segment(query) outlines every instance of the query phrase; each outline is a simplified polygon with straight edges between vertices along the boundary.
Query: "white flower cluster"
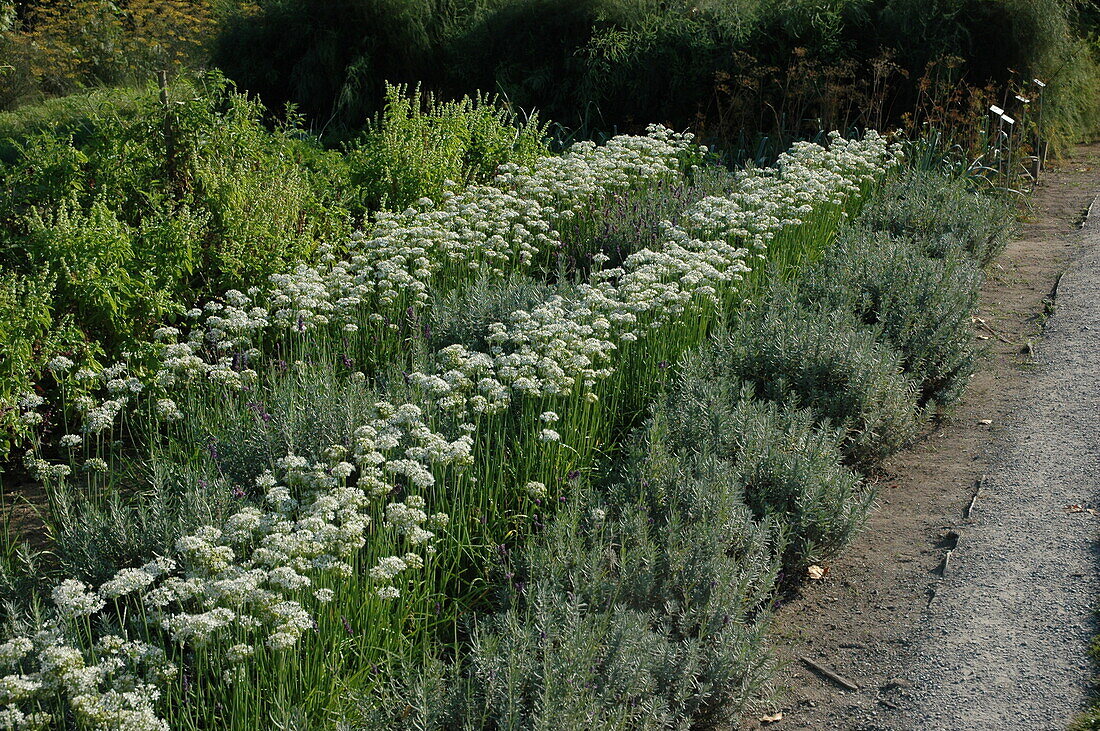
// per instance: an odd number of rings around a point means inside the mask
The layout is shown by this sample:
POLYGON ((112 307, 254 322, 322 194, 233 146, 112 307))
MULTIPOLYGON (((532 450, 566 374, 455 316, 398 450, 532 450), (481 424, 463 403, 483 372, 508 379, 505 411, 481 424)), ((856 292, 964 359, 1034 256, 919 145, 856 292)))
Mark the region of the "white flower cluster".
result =
POLYGON ((161 398, 156 401, 155 408, 158 418, 167 421, 175 421, 183 418, 183 415, 174 400, 167 398, 161 398))
POLYGON ((24 455, 24 464, 30 474, 41 481, 63 480, 71 474, 71 467, 66 464, 56 464, 40 458, 36 457, 33 452, 29 452, 24 455))
POLYGON ((828 147, 801 141, 781 155, 774 167, 750 169, 740 175, 737 190, 725 197, 708 197, 693 206, 681 217, 680 226, 694 237, 736 243, 760 256, 781 229, 799 226, 806 216, 819 207, 829 205, 840 206, 847 197, 860 191, 861 186, 876 179, 900 161, 900 146, 888 143, 885 137, 871 129, 860 139, 846 139, 836 132, 830 133, 828 147))
POLYGON ((71 359, 63 356, 56 356, 47 363, 47 369, 53 373, 55 377, 69 372, 75 365, 71 359))
POLYGON ((0 677, 0 728, 33 729, 52 728, 54 719, 50 714, 37 709, 55 699, 63 699, 81 728, 101 730, 168 731, 168 724, 156 714, 155 706, 160 694, 157 684, 171 679, 178 671, 161 649, 143 642, 127 640, 115 635, 103 636, 88 654, 67 643, 56 627, 37 632, 33 637, 18 637, 0 646, 0 663, 9 674, 0 677))
POLYGON ((375 566, 370 570, 369 575, 375 584, 375 595, 383 600, 397 599, 400 595, 400 589, 391 583, 399 575, 407 570, 414 570, 422 568, 424 564, 423 558, 418 554, 409 552, 404 557, 394 556, 389 556, 379 559, 375 566))
MULTIPOLYGON (((567 394, 581 389, 589 394, 595 382, 612 374, 612 355, 620 343, 634 341, 671 322, 682 322, 718 305, 724 294, 750 270, 748 262, 754 252, 760 256, 782 230, 801 225, 819 205, 837 205, 898 162, 898 149, 873 131, 861 140, 846 140, 833 133, 829 148, 802 142, 783 155, 775 169, 742 173, 737 190, 727 198, 706 198, 685 212, 680 225, 665 224, 665 244, 655 249, 643 249, 628 256, 621 267, 595 272, 589 284, 582 285, 575 300, 553 297, 529 311, 514 311, 507 322, 490 326, 492 369, 486 369, 483 358, 454 347, 441 354, 444 368, 460 371, 466 380, 452 379, 447 385, 503 384, 511 391, 536 396, 567 394), (454 361, 477 366, 476 377, 454 361)), ((435 391, 456 402, 453 394, 440 388, 435 391)), ((471 398, 469 404, 474 411, 480 410, 471 398)))
MULTIPOLYGON (((292 648, 316 623, 305 603, 333 601, 336 591, 318 582, 336 585, 353 571, 352 563, 367 544, 371 504, 398 489, 407 493, 432 487, 441 471, 461 469, 472 462, 470 426, 454 441, 430 429, 417 405, 378 402, 377 417, 356 431, 351 450, 338 444, 325 451, 323 463, 289 455, 277 461, 279 476, 266 471, 255 482, 264 495, 264 508, 246 505, 228 517, 220 526, 203 526, 176 541, 177 560, 158 558, 138 568, 124 568, 95 590, 75 578, 63 580, 52 592, 58 618, 77 627, 90 627, 93 615, 118 602, 139 603, 149 621, 158 623, 176 643, 202 648, 228 647, 226 658, 244 659, 261 644, 274 651, 292 648)), ((35 674, 15 673, 0 679, 0 719, 15 728, 48 727, 50 718, 25 712, 19 704, 43 693, 64 692, 74 715, 89 728, 166 729, 166 724, 156 717, 157 683, 175 673, 161 651, 145 644, 105 638, 87 652, 54 639, 16 637, 0 646, 0 662, 15 667, 38 648, 42 668, 35 674), (147 670, 140 678, 134 675, 139 664, 147 670)), ((368 572, 378 597, 391 600, 401 595, 395 578, 424 567, 424 556, 432 556, 435 531, 447 525, 447 514, 427 515, 425 498, 412 493, 385 506, 380 546, 406 545, 405 555, 384 557, 368 572)))
POLYGON ((37 411, 38 407, 42 406, 47 400, 32 391, 20 393, 16 399, 16 405, 20 412, 20 422, 27 426, 35 426, 42 423, 44 419, 43 415, 37 411))
POLYGON ((60 615, 66 619, 86 617, 102 609, 105 604, 104 600, 89 590, 85 583, 74 579, 65 579, 52 592, 53 601, 60 615))
MULTIPOLYGON (((157 330, 162 365, 150 384, 157 388, 154 413, 165 422, 185 418, 167 391, 198 380, 235 390, 255 384, 262 343, 272 329, 294 334, 330 325, 365 339, 384 334, 424 302, 435 285, 453 286, 476 271, 497 276, 530 265, 540 251, 559 246, 555 224, 579 212, 590 202, 675 175, 695 151, 691 137, 654 126, 646 137, 617 136, 601 147, 580 142, 562 156, 539 159, 531 169, 503 168, 495 184, 448 194, 437 206, 425 200, 405 212, 380 216, 369 234, 357 237, 345 262, 326 252, 323 264, 272 277, 271 290, 228 291, 222 300, 188 312, 194 322, 184 341, 175 327, 157 330)), ((663 245, 631 253, 618 268, 597 271, 568 298, 557 296, 490 326, 486 354, 454 344, 436 353, 434 367, 407 376, 410 384, 439 409, 491 415, 506 409, 515 396, 548 397, 579 393, 594 402, 594 385, 611 374, 618 349, 670 323, 683 323, 717 306, 781 232, 798 226, 819 206, 837 205, 898 161, 897 148, 871 131, 861 140, 846 140, 834 133, 828 146, 798 143, 771 169, 744 171, 731 195, 704 199, 682 214, 679 225, 666 224, 663 245)), ((82 367, 74 380, 105 385, 109 396, 100 401, 80 396, 85 432, 98 435, 112 426, 141 385, 119 364, 98 373, 82 367)), ((385 467, 358 465, 371 495, 384 488, 390 476, 403 475, 420 488, 430 485, 431 477, 417 458, 389 460, 385 467)), ((20 404, 33 419, 41 399, 28 393, 20 404)), ((366 426, 360 438, 374 439, 366 426)))
POLYGON ((551 210, 551 220, 569 219, 584 212, 594 201, 650 186, 679 172, 688 158, 697 152, 705 153, 707 149, 693 146, 694 135, 687 133, 678 133, 657 124, 648 126, 646 136, 620 135, 613 137, 600 147, 590 141, 577 142, 562 155, 542 157, 528 171, 513 164, 501 166, 495 184, 515 191, 525 199, 535 201, 551 210))
MULTIPOLYGON (((465 466, 471 462, 472 439, 467 433, 452 442, 428 428, 418 406, 377 403, 378 417, 356 430, 349 462, 342 459, 349 451, 338 445, 326 450, 329 462, 312 462, 293 454, 277 461, 281 479, 267 471, 256 480, 268 509, 246 506, 227 518, 221 527, 205 526, 180 539, 176 547, 184 569, 182 577, 174 574, 143 595, 143 602, 176 641, 201 646, 224 636, 239 639, 261 633, 271 649, 291 648, 314 621, 301 602, 305 596, 328 602, 334 597, 331 588, 311 589, 318 579, 338 580, 352 572, 351 559, 366 545, 370 503, 396 489, 427 489, 435 483, 434 469, 465 466), (358 470, 358 478, 354 486, 347 482, 358 470)), ((410 547, 423 546, 430 555, 433 533, 422 526, 434 523, 423 511, 424 499, 412 494, 403 502, 392 502, 386 508, 386 525, 410 547)), ((126 569, 99 591, 111 594, 133 588, 141 592, 140 577, 126 569)), ((423 566, 406 555, 400 570, 423 566)), ((395 573, 381 577, 388 586, 395 573)))

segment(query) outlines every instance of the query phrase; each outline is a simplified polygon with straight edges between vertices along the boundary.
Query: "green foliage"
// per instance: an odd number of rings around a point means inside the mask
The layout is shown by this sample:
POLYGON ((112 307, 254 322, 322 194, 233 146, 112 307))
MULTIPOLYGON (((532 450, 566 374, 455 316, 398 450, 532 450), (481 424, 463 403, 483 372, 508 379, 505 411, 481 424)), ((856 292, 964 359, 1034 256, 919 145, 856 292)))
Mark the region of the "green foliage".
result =
MULTIPOLYGON (((257 281, 310 253, 319 237, 348 230, 337 155, 313 150, 291 123, 271 132, 264 126, 265 109, 255 100, 237 93, 217 75, 202 78, 196 86, 173 86, 170 112, 161 107, 156 90, 148 87, 137 100, 131 93, 121 93, 119 109, 107 103, 79 114, 80 104, 62 107, 63 115, 51 126, 37 121, 13 122, 8 164, 0 168, 0 197, 5 205, 2 234, 8 260, 15 259, 33 222, 59 216, 71 228, 86 224, 99 236, 108 208, 127 231, 116 236, 145 239, 141 249, 171 246, 160 283, 176 301, 191 300, 197 295, 257 281), (202 282, 189 282, 190 272, 201 273, 202 282), (185 220, 173 227, 168 220, 179 216, 185 220)), ((139 259, 130 265, 137 271, 147 272, 148 261, 139 259)))
POLYGON ((274 102, 296 101, 319 124, 353 130, 385 104, 383 81, 414 83, 457 97, 477 89, 496 89, 521 108, 537 108, 578 135, 594 137, 660 120, 675 127, 688 126, 728 145, 749 143, 757 133, 786 140, 832 128, 899 126, 920 109, 951 106, 959 100, 931 88, 929 70, 948 64, 954 81, 970 90, 1018 90, 1035 75, 1048 81, 1042 135, 1064 142, 1095 129, 1100 117, 1100 69, 1086 39, 1091 28, 1073 0, 756 0, 698 2, 643 0, 419 0, 413 3, 378 0, 348 4, 300 0, 273 0, 230 24, 218 43, 217 62, 236 80, 274 102))
POLYGON ((57 274, 53 297, 75 316, 89 337, 109 343, 133 342, 133 338, 148 337, 152 330, 180 308, 178 288, 195 266, 194 255, 202 225, 185 207, 171 217, 162 214, 146 218, 136 230, 120 221, 101 197, 85 212, 76 200, 62 201, 45 215, 33 208, 26 220, 29 231, 23 245, 32 268, 57 274))
POLYGON ((383 111, 368 123, 359 141, 349 149, 348 159, 353 183, 360 188, 363 202, 368 209, 401 209, 425 196, 437 201, 447 187, 491 180, 499 166, 507 162, 523 165, 549 153, 546 144, 546 125, 538 122, 537 114, 521 122, 509 108, 488 97, 464 97, 458 101, 438 101, 430 94, 422 95, 418 86, 410 93, 405 86, 386 84, 383 111))
POLYGON ((57 355, 97 356, 99 349, 86 342, 68 314, 55 318, 53 292, 56 275, 47 268, 28 276, 11 270, 0 262, 0 342, 4 346, 0 348, 0 456, 5 454, 29 435, 30 431, 21 419, 17 402, 22 393, 34 393, 39 375, 49 360, 57 355))
POLYGON ((0 267, 0 342, 5 343, 0 355, 0 402, 5 406, 4 417, 6 426, 13 414, 7 410, 12 404, 18 392, 29 388, 28 377, 38 358, 39 344, 49 331, 52 323, 51 302, 52 276, 47 272, 42 272, 32 278, 25 277, 0 267))
POLYGON ((962 395, 975 366, 972 325, 983 274, 970 260, 953 251, 941 259, 927 258, 909 239, 896 240, 885 234, 870 232, 858 225, 844 231, 838 241, 798 282, 798 298, 807 305, 826 310, 842 310, 854 314, 860 322, 875 329, 879 338, 899 353, 903 369, 918 385, 920 406, 952 403, 962 395))
POLYGON ((902 372, 898 355, 875 340, 874 334, 859 326, 850 314, 803 308, 780 291, 768 298, 757 312, 743 313, 733 324, 728 334, 717 337, 714 346, 696 368, 722 378, 737 378, 755 386, 760 397, 800 408, 812 408, 818 419, 846 429, 843 451, 851 462, 867 470, 899 450, 915 434, 921 418, 913 382, 902 372))
POLYGON ((179 84, 171 88, 172 108, 166 113, 155 89, 94 94, 78 100, 54 100, 41 110, 31 108, 6 115, 0 123, 6 133, 0 169, 0 263, 30 280, 53 283, 49 296, 55 309, 70 314, 83 337, 99 343, 113 356, 147 337, 150 331, 202 297, 235 286, 246 287, 309 256, 321 237, 335 238, 349 229, 339 155, 312 147, 291 124, 268 131, 262 105, 238 93, 216 76, 208 76, 194 86, 179 84))
POLYGON ((110 114, 125 118, 136 116, 141 108, 146 105, 149 91, 145 86, 133 87, 98 88, 65 96, 46 99, 39 103, 23 105, 13 110, 0 112, 0 161, 10 165, 19 157, 19 145, 35 137, 37 133, 49 132, 51 136, 65 138, 71 133, 78 144, 82 144, 96 129, 104 115, 110 114))

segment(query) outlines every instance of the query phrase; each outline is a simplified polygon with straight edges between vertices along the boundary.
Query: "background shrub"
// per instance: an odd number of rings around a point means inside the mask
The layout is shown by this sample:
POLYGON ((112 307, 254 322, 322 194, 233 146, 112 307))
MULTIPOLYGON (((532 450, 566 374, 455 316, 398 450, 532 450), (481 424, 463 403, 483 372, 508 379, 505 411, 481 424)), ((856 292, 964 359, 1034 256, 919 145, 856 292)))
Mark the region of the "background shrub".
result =
POLYGON ((127 0, 118 3, 105 0, 70 0, 64 3, 39 0, 18 3, 7 0, 0 4, 0 55, 11 68, 10 73, 0 75, 0 109, 6 109, 50 95, 67 94, 88 86, 150 81, 159 70, 203 63, 222 13, 240 2, 212 0, 127 0))
MULTIPOLYGON (((101 286, 127 288, 125 277, 141 273, 142 281, 168 301, 154 307, 161 315, 169 303, 177 309, 192 302, 196 297, 233 286, 248 286, 310 254, 321 236, 332 236, 348 230, 345 187, 334 181, 325 159, 336 155, 310 148, 289 125, 270 132, 263 123, 264 108, 213 75, 195 87, 177 87, 172 95, 187 96, 173 106, 167 123, 155 90, 149 88, 134 108, 124 94, 124 109, 100 108, 84 119, 61 121, 56 129, 27 130, 25 138, 9 140, 14 159, 0 167, 0 196, 5 208, 0 224, 0 259, 20 269, 74 250, 49 229, 65 230, 64 238, 85 239, 95 264, 119 273, 101 286)), ((84 278, 96 277, 93 267, 84 278)))
POLYGON ((355 129, 383 105, 383 81, 417 83, 454 97, 484 89, 499 92, 521 108, 537 108, 572 132, 586 137, 639 127, 656 120, 681 128, 689 125, 727 146, 757 141, 756 133, 778 138, 777 149, 792 138, 826 129, 902 125, 906 114, 915 125, 945 109, 978 123, 1001 88, 1021 86, 1035 75, 1051 82, 1044 98, 1046 135, 1068 140, 1096 127, 1098 67, 1088 40, 1096 20, 1071 0, 832 0, 751 0, 701 2, 642 0, 479 0, 473 2, 368 0, 324 4, 311 0, 277 0, 235 17, 219 38, 215 60, 233 79, 278 105, 295 100, 317 125, 355 129), (952 97, 957 90, 975 104, 952 97))
POLYGON ((181 305, 180 294, 181 285, 196 267, 196 251, 203 222, 184 207, 172 218, 161 215, 147 217, 138 229, 121 222, 101 197, 85 211, 77 200, 63 201, 44 212, 32 209, 26 220, 28 234, 22 243, 32 270, 56 272, 53 298, 77 319, 89 338, 109 343, 133 342, 134 337, 146 337, 163 321, 176 314, 181 305))

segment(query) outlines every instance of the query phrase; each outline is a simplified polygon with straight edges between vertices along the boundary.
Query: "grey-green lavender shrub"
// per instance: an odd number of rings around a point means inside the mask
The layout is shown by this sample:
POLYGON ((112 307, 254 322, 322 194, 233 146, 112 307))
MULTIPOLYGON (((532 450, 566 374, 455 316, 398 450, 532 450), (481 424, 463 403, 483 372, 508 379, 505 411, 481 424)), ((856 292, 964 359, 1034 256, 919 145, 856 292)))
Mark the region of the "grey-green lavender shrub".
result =
POLYGON ((640 445, 638 457, 621 483, 603 495, 584 489, 559 510, 544 532, 527 544, 510 577, 511 598, 505 610, 475 622, 468 658, 461 667, 430 664, 418 675, 400 674, 364 704, 363 727, 446 729, 682 729, 710 727, 731 719, 762 691, 773 667, 765 645, 767 611, 782 553, 782 532, 771 519, 758 524, 742 501, 740 487, 723 460, 709 459, 685 464, 656 442, 640 445))
POLYGON ((884 231, 894 236, 909 238, 914 247, 931 257, 942 258, 953 252, 962 252, 974 259, 982 266, 987 265, 1002 250, 1015 229, 1015 216, 1009 200, 975 192, 964 178, 948 178, 934 171, 909 169, 886 183, 882 190, 863 208, 858 222, 874 231, 884 231))
POLYGON ((667 178, 654 184, 599 201, 596 205, 560 225, 565 256, 574 258, 576 266, 583 268, 590 266, 592 256, 602 254, 610 258, 603 266, 607 268, 618 266, 631 254, 645 248, 657 250, 667 242, 665 223, 679 224, 680 216, 692 205, 709 196, 728 196, 736 187, 736 178, 726 168, 716 165, 706 165, 692 169, 687 175, 667 178))
POLYGON ((949 252, 942 258, 928 258, 907 239, 899 239, 855 225, 842 233, 838 243, 798 281, 798 299, 808 306, 850 312, 877 332, 879 338, 900 353, 902 366, 918 385, 920 406, 950 404, 961 396, 974 369, 976 355, 973 344, 972 317, 975 312, 983 276, 977 264, 959 252, 949 252))
POLYGON ((332 445, 349 446, 355 429, 371 417, 380 394, 371 382, 339 373, 339 354, 334 354, 323 344, 317 343, 310 347, 310 363, 299 361, 279 365, 287 372, 272 374, 265 387, 212 403, 201 402, 188 406, 190 427, 194 432, 190 442, 204 446, 204 455, 215 470, 237 485, 250 486, 265 469, 273 469, 277 458, 293 454, 316 460, 332 445))
POLYGON ((53 549, 62 576, 75 578, 97 585, 109 579, 120 569, 143 564, 155 556, 168 556, 174 554, 176 539, 204 524, 217 524, 234 509, 239 501, 233 492, 233 485, 213 470, 207 471, 192 465, 161 461, 151 467, 152 473, 140 495, 124 496, 116 492, 103 501, 87 501, 74 491, 59 495, 59 504, 52 513, 50 529, 55 537, 53 549))
POLYGON ((6 620, 18 616, 41 600, 44 594, 42 578, 48 575, 49 558, 48 554, 28 544, 18 527, 13 524, 11 512, 0 528, 0 618, 6 620))
POLYGON ((521 575, 530 583, 517 593, 515 606, 481 626, 474 637, 470 681, 476 706, 488 709, 486 728, 688 728, 728 721, 757 694, 771 671, 763 643, 766 605, 777 573, 777 534, 772 523, 757 525, 740 500, 738 487, 718 460, 686 469, 673 458, 646 462, 609 501, 581 500, 558 515, 544 537, 529 550, 521 575), (668 502, 621 503, 622 498, 660 492, 669 496, 668 502))
POLYGON ((802 307, 780 289, 767 296, 759 309, 742 312, 726 333, 718 335, 696 368, 701 377, 737 378, 755 386, 758 397, 802 408, 811 408, 817 417, 847 431, 842 448, 848 462, 862 469, 870 469, 903 447, 916 431, 923 415, 918 408, 915 384, 902 370, 900 358, 891 348, 876 341, 874 332, 860 325, 850 313, 813 310, 802 307))
POLYGON ((490 346, 486 339, 490 325, 497 322, 507 322, 510 315, 517 310, 530 310, 544 302, 553 294, 564 294, 568 288, 555 287, 533 278, 518 274, 513 274, 504 279, 483 275, 469 285, 436 292, 430 306, 427 321, 429 338, 437 349, 457 343, 482 352, 487 352, 490 346))
POLYGON ((620 608, 591 608, 580 598, 561 593, 560 589, 540 583, 531 588, 525 612, 507 612, 475 637, 472 654, 472 674, 478 685, 483 714, 467 713, 463 721, 470 728, 560 729, 565 728, 634 729, 687 728, 687 718, 678 719, 667 706, 658 685, 658 674, 676 667, 678 645, 650 628, 657 618, 650 613, 620 608))
POLYGON ((773 517, 787 534, 783 560, 786 570, 795 572, 811 563, 818 563, 838 551, 862 526, 873 499, 873 492, 854 470, 843 464, 844 430, 819 425, 813 411, 754 399, 753 389, 734 379, 701 377, 695 370, 704 358, 696 357, 687 359, 681 377, 668 398, 656 408, 653 431, 663 431, 666 445, 684 465, 708 454, 728 464, 727 472, 740 488, 742 499, 757 518, 773 517))

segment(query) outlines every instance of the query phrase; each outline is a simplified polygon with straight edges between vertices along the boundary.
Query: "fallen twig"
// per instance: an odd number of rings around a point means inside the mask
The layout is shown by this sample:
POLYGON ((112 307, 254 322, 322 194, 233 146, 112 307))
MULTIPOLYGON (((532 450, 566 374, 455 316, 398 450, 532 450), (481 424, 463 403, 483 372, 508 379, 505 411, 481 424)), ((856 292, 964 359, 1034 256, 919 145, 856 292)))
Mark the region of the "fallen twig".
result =
POLYGON ((1012 344, 1012 342, 1006 338, 1000 333, 987 324, 981 317, 974 317, 974 321, 1002 342, 1006 344, 1012 344))
POLYGON ((837 684, 849 690, 857 691, 861 688, 857 684, 843 677, 814 661, 804 656, 800 656, 800 660, 811 669, 831 680, 837 684))
POLYGON ((978 480, 977 482, 975 491, 964 513, 964 517, 968 520, 970 519, 974 508, 983 488, 987 476, 983 474, 978 480))
POLYGON ((947 551, 941 564, 939 573, 941 577, 945 576, 950 562, 951 557, 953 553, 954 549, 952 549, 947 551))

